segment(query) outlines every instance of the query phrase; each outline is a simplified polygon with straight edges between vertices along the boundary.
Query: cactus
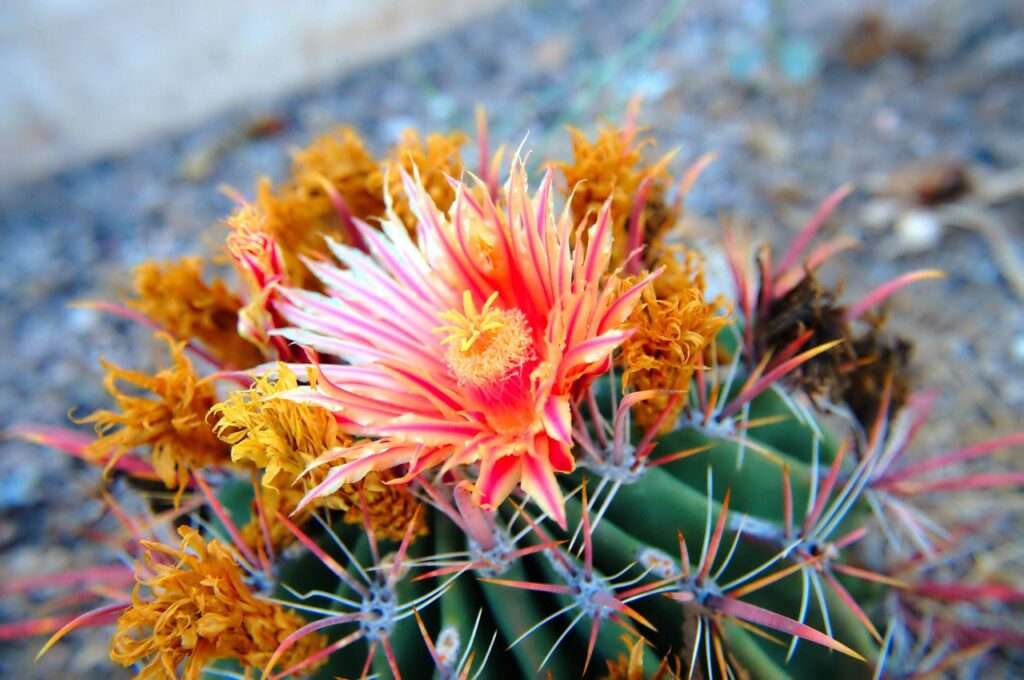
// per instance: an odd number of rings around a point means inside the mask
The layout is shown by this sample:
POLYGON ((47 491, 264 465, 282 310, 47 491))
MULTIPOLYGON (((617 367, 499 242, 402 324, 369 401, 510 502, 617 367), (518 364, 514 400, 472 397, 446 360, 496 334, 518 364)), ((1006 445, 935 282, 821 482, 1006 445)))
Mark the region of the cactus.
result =
MULTIPOLYGON (((56 428, 22 426, 16 433, 91 460, 119 477, 175 491, 173 501, 153 492, 146 518, 131 518, 111 495, 109 506, 143 547, 136 567, 99 570, 111 602, 67 620, 43 650, 78 626, 117 623, 112 658, 148 677, 429 677, 452 678, 557 677, 849 678, 941 670, 1021 640, 1013 630, 979 625, 971 614, 926 616, 944 647, 923 659, 922 602, 955 600, 980 611, 1021 601, 1020 592, 999 584, 965 587, 934 576, 959 531, 941 529, 911 502, 920 493, 1014 487, 1024 482, 1019 473, 968 473, 928 480, 929 473, 1024 442, 1022 433, 908 464, 903 456, 928 413, 928 399, 908 389, 905 344, 858 320, 906 285, 938 275, 933 271, 912 272, 844 306, 813 274, 843 242, 807 249, 847 189, 835 192, 779 259, 763 248, 751 259, 731 233, 724 239, 733 295, 708 301, 701 257, 680 247, 674 229, 683 205, 671 200, 670 155, 645 165, 633 122, 590 141, 575 132, 574 162, 561 165, 575 190, 557 211, 551 170, 531 197, 524 164, 515 157, 503 184, 481 120, 479 180, 442 182, 462 135, 420 151, 422 166, 374 165, 351 129, 298 155, 293 179, 276 190, 264 183, 256 204, 243 203, 230 219, 228 246, 243 286, 235 298, 223 282, 203 283, 198 263, 164 269, 165 287, 148 285, 134 301, 93 305, 165 330, 175 366, 151 377, 109 366, 108 388, 121 410, 93 414, 99 439, 56 428), (216 367, 203 378, 185 353, 216 367), (144 396, 125 394, 118 380, 140 387, 144 396), (131 597, 122 588, 127 576, 137 582, 131 597), (182 550, 168 546, 178 525, 182 550)), ((710 159, 704 157, 682 175, 681 196, 710 159)), ((44 633, 46 624, 29 622, 18 630, 44 633)))

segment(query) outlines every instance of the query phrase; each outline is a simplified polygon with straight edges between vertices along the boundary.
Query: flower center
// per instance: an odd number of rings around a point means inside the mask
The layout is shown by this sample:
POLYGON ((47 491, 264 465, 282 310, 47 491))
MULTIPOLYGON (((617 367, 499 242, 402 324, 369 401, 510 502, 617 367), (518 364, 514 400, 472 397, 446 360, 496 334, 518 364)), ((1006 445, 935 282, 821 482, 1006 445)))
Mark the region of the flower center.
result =
POLYGON ((453 309, 440 315, 441 319, 447 323, 434 331, 446 334, 441 343, 447 346, 445 358, 447 364, 459 382, 479 387, 489 385, 499 381, 524 363, 532 354, 530 346, 532 340, 528 324, 522 312, 516 309, 511 310, 494 307, 498 294, 493 292, 481 309, 477 309, 470 292, 466 291, 463 296, 463 310, 453 309))

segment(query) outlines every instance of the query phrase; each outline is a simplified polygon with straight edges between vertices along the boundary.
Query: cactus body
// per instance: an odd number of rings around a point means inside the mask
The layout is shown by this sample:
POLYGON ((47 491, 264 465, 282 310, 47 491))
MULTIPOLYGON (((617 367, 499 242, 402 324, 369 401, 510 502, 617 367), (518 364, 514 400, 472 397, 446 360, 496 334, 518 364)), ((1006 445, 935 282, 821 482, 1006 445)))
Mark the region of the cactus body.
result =
MULTIPOLYGON (((511 678, 884 678, 889 667, 932 673, 979 658, 996 645, 1024 644, 1018 632, 986 624, 989 608, 1003 614, 1024 596, 1006 583, 958 584, 947 579, 958 542, 978 527, 942 527, 912 503, 921 492, 1004 489, 1024 483, 1020 473, 958 472, 948 479, 928 475, 1024 442, 1018 433, 913 463, 905 455, 927 414, 929 399, 910 393, 905 369, 910 345, 859 319, 906 284, 937 276, 933 271, 911 272, 844 307, 816 281, 814 270, 846 245, 840 239, 807 249, 848 188, 835 191, 780 258, 764 248, 752 257, 729 231, 723 235, 732 299, 707 300, 703 264, 671 229, 682 210, 681 197, 670 197, 669 156, 645 165, 634 121, 591 142, 574 132, 575 163, 558 165, 574 183, 559 206, 551 171, 531 195, 524 162, 515 157, 502 185, 482 121, 479 180, 451 181, 463 135, 411 137, 378 169, 351 129, 297 155, 293 179, 275 192, 265 181, 256 204, 243 204, 229 219, 228 247, 246 291, 235 298, 223 282, 203 283, 199 264, 148 270, 137 300, 95 306, 167 330, 174 366, 152 376, 108 365, 107 388, 120 410, 93 413, 95 440, 54 428, 20 428, 21 436, 63 449, 148 487, 161 481, 174 496, 150 498, 150 516, 131 518, 112 496, 105 499, 141 555, 135 567, 99 570, 116 585, 135 580, 134 592, 106 589, 114 602, 74 617, 56 632, 44 651, 77 626, 115 622, 114 661, 139 668, 141 677, 294 677, 511 678), (201 377, 185 351, 218 367, 201 377), (176 280, 168 294, 151 280, 162 271, 176 280), (183 537, 181 551, 169 546, 172 527, 183 537)), ((704 156, 679 183, 684 193, 711 159, 704 156)))

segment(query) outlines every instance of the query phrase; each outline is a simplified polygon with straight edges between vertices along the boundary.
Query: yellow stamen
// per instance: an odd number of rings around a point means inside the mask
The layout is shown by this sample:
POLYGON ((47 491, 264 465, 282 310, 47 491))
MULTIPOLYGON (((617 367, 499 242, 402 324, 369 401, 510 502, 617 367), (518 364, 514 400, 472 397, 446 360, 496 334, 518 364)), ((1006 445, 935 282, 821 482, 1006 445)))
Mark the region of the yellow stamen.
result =
POLYGON ((441 343, 448 346, 445 358, 449 367, 460 382, 476 386, 488 385, 500 380, 531 357, 531 336, 529 326, 522 312, 517 309, 505 309, 495 306, 498 293, 493 293, 478 311, 469 291, 465 291, 463 297, 463 311, 453 309, 441 315, 441 319, 449 323, 434 330, 446 334, 441 343))

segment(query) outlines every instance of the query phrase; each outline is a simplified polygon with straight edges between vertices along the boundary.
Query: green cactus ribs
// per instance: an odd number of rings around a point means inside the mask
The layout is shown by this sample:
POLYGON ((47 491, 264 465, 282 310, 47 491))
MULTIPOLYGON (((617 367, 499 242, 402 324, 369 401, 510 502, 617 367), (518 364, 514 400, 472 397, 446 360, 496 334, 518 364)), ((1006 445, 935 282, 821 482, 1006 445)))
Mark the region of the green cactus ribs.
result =
MULTIPOLYGON (((853 499, 832 463, 843 458, 821 435, 820 425, 804 422, 782 402, 765 396, 753 400, 752 408, 784 412, 756 418, 786 424, 788 439, 802 442, 811 465, 752 434, 726 434, 724 421, 701 428, 688 424, 661 436, 631 426, 630 399, 608 399, 618 391, 595 383, 594 414, 575 434, 588 455, 565 484, 570 531, 562 531, 521 499, 492 514, 475 507, 466 486, 421 483, 422 498, 431 509, 432 534, 414 541, 415 555, 404 542, 370 549, 369 565, 356 556, 351 527, 325 518, 311 537, 294 528, 300 542, 322 552, 322 564, 341 573, 339 587, 302 589, 311 566, 298 569, 284 561, 282 579, 289 604, 316 616, 349 605, 353 613, 333 613, 310 625, 346 629, 333 643, 363 647, 370 664, 385 676, 428 677, 435 666, 442 677, 505 677, 511 667, 524 678, 550 673, 554 677, 603 676, 639 641, 636 658, 648 672, 694 668, 705 676, 812 677, 827 670, 842 677, 862 677, 867 660, 879 658, 878 633, 863 609, 881 593, 844 570, 845 549, 859 538, 857 523, 870 512, 863 500, 853 499), (614 402, 604 412, 597 403, 603 398, 614 402), (384 572, 391 578, 379 582, 372 575, 384 572), (392 642, 402 630, 404 643, 392 642)), ((319 674, 323 677, 354 669, 337 656, 319 674)), ((678 419, 692 424, 695 410, 687 408, 678 419)), ((375 547, 372 530, 362 540, 364 556, 367 539, 375 547)))

